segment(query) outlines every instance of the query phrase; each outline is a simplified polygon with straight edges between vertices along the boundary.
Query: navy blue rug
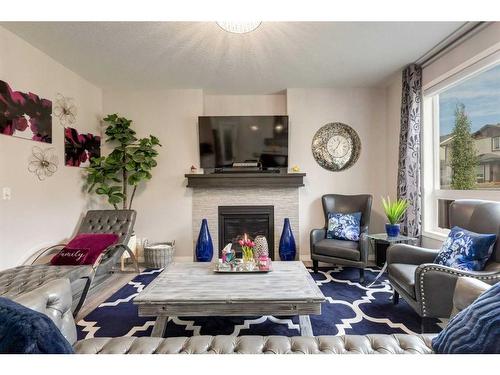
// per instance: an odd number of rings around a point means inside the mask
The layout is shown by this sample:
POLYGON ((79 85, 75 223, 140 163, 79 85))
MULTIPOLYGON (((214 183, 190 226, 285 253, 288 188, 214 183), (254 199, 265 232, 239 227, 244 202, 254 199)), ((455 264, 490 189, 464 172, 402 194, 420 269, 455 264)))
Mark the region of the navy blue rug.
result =
MULTIPOLYGON (((327 300, 322 306, 322 315, 310 315, 314 335, 375 334, 407 333, 411 334, 420 333, 420 318, 402 298, 398 305, 393 305, 391 299, 392 294, 390 286, 384 274, 371 288, 357 283, 359 273, 357 269, 346 267, 321 268, 318 274, 311 273, 327 300)), ((115 293, 107 300, 77 323, 78 339, 97 337, 150 336, 154 323, 154 318, 142 318, 138 316, 137 308, 132 302, 133 298, 158 276, 161 270, 146 270, 136 277, 115 293)), ((295 336, 300 334, 298 317, 285 317, 260 316, 256 317, 170 317, 167 326, 167 337, 202 335, 276 335, 295 336)), ((366 286, 378 275, 378 269, 366 268, 366 286)), ((435 320, 426 327, 426 332, 440 332, 439 320, 435 320)))

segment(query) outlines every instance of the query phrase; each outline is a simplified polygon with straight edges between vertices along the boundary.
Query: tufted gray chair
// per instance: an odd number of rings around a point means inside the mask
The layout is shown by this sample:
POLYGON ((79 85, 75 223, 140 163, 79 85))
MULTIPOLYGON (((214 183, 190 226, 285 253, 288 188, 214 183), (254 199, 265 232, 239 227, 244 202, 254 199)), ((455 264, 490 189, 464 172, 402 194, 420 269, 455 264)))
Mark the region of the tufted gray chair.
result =
POLYGON ((128 252, 135 265, 136 272, 140 272, 134 255, 127 245, 133 230, 136 214, 135 210, 89 210, 76 233, 113 233, 119 236, 118 243, 110 247, 99 257, 93 265, 73 266, 54 266, 49 263, 53 255, 61 250, 67 244, 59 244, 42 250, 33 256, 28 264, 5 270, 0 272, 0 295, 11 299, 35 289, 55 279, 65 278, 70 281, 73 295, 73 308, 75 317, 82 306, 90 287, 96 285, 108 276, 125 251, 128 252))
POLYGON ((360 268, 360 283, 364 282, 364 268, 367 263, 369 245, 367 236, 371 213, 372 195, 351 195, 329 194, 322 197, 322 203, 325 220, 325 224, 324 228, 318 229, 313 229, 310 234, 310 248, 314 271, 317 272, 319 261, 329 263, 360 268), (333 239, 326 239, 326 233, 328 226, 328 214, 332 212, 347 213, 361 212, 361 218, 360 239, 358 242, 333 239))
POLYGON ((453 292, 459 277, 471 277, 492 284, 500 281, 500 238, 500 202, 495 202, 480 200, 456 200, 450 205, 449 210, 450 227, 458 226, 473 232, 487 234, 497 234, 497 240, 492 254, 483 271, 474 272, 455 269, 433 263, 439 251, 438 249, 428 249, 405 244, 395 244, 389 247, 387 254, 388 272, 389 279, 394 291, 393 300, 396 305, 400 294, 422 318, 422 330, 425 330, 425 318, 449 318, 452 312, 453 304, 453 292))

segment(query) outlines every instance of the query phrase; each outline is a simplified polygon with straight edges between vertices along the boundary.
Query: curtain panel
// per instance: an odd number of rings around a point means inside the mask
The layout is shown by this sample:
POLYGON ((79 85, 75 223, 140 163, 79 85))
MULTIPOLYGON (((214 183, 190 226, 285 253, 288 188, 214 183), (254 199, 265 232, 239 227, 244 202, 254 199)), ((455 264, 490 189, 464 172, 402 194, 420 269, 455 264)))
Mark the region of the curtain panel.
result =
POLYGON ((399 151, 398 178, 397 188, 398 198, 406 199, 409 204, 406 214, 401 224, 402 232, 408 236, 419 237, 421 234, 421 214, 422 210, 421 179, 421 149, 422 115, 422 68, 418 65, 412 64, 404 69, 402 76, 402 90, 401 121, 399 151))

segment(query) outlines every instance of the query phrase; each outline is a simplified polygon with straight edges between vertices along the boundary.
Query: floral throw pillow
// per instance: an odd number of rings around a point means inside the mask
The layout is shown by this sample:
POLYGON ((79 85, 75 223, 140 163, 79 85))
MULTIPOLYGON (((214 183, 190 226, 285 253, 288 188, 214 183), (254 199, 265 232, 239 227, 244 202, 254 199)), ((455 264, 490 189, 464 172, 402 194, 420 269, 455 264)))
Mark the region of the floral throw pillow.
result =
POLYGON ((335 239, 355 241, 359 241, 360 232, 360 228, 361 212, 349 213, 337 213, 333 212, 328 214, 328 226, 326 238, 331 239, 335 239))
POLYGON ((455 225, 451 230, 446 241, 443 244, 439 253, 433 263, 439 264, 458 269, 470 271, 479 271, 483 270, 487 261, 492 253, 497 236, 494 234, 480 234, 466 230, 455 225))

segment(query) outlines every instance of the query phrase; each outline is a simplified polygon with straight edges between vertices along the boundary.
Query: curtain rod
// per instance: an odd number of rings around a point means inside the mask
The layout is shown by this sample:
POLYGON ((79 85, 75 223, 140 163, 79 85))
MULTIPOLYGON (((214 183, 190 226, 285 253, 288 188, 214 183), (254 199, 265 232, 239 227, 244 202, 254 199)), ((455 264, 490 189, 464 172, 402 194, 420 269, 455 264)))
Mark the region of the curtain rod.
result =
POLYGON ((491 24, 493 22, 467 22, 435 46, 414 62, 423 68, 429 65, 458 45, 464 42, 478 32, 491 24))

